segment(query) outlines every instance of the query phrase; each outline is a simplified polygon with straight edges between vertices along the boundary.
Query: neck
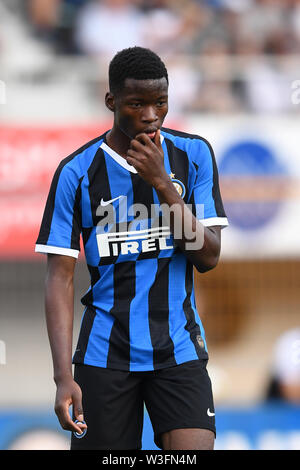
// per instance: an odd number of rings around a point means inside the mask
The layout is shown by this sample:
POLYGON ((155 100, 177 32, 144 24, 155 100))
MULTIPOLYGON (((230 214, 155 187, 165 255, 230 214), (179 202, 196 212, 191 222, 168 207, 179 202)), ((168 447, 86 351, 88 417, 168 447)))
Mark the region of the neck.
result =
POLYGON ((128 148, 129 150, 131 138, 122 132, 120 129, 113 126, 113 128, 108 133, 106 137, 107 142, 108 146, 114 150, 117 153, 124 158, 126 158, 127 152, 128 148))

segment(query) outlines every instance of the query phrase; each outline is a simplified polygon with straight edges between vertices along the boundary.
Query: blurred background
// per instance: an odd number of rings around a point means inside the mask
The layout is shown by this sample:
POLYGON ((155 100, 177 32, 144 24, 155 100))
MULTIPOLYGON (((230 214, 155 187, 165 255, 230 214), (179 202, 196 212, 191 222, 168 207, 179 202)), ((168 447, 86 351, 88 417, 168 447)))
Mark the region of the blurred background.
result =
MULTIPOLYGON (((118 50, 135 45, 149 47, 159 54, 166 63, 170 78, 170 109, 166 126, 201 135, 212 143, 219 168, 221 191, 230 226, 223 230, 221 261, 216 269, 203 275, 196 275, 198 310, 204 324, 210 356, 209 369, 215 395, 218 449, 300 449, 300 171, 299 138, 300 99, 300 1, 295 0, 20 0, 0 0, 0 297, 0 449, 68 449, 68 434, 60 430, 53 408, 55 388, 52 378, 52 362, 45 323, 43 294, 46 258, 33 252, 51 179, 60 160, 111 126, 111 116, 104 106, 108 63, 118 50)), ((89 286, 88 273, 82 256, 77 263, 74 340, 77 336, 83 310, 79 300, 89 286)), ((155 449, 150 424, 146 413, 143 449, 155 449)))

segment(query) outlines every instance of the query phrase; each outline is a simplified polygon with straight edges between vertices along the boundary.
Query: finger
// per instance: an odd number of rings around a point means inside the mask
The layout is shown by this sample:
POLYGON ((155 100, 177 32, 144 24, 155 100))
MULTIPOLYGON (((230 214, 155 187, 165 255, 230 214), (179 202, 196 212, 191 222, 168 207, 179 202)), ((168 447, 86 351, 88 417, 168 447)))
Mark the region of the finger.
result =
POLYGON ((134 140, 141 142, 142 144, 147 146, 148 145, 152 145, 153 143, 149 136, 145 133, 141 133, 136 136, 134 140))
POLYGON ((64 430, 75 431, 80 433, 82 432, 80 426, 79 426, 73 422, 69 413, 69 408, 68 404, 60 404, 62 405, 58 405, 54 408, 61 426, 64 430))
POLYGON ((155 136, 154 141, 155 145, 159 148, 162 148, 161 144, 160 133, 160 129, 158 129, 155 136))
POLYGON ((127 158, 129 157, 133 159, 137 163, 145 164, 148 160, 148 155, 144 153, 139 152, 132 149, 129 149, 127 152, 127 158))
POLYGON ((135 168, 137 172, 141 171, 143 169, 143 165, 139 160, 129 156, 126 159, 127 163, 135 168))
POLYGON ((134 159, 138 159, 138 158, 140 154, 141 153, 134 151, 136 150, 130 149, 128 149, 127 153, 127 157, 129 157, 134 159))
POLYGON ((73 415, 74 415, 76 420, 80 422, 76 423, 76 425, 80 428, 80 432, 82 432, 82 430, 87 428, 87 426, 84 422, 83 424, 84 418, 83 408, 82 405, 81 396, 79 397, 74 397, 73 406, 73 415))
POLYGON ((126 159, 127 163, 132 166, 136 169, 137 160, 134 158, 130 156, 127 156, 126 159))
POLYGON ((146 144, 145 144, 140 141, 136 139, 133 139, 130 144, 130 148, 140 153, 145 153, 146 147, 147 149, 146 144))

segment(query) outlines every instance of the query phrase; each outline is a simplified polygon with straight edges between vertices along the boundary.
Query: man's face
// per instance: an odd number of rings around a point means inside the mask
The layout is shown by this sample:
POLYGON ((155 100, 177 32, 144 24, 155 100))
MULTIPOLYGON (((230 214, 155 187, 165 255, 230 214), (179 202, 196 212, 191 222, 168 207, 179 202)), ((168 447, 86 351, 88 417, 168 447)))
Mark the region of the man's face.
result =
POLYGON ((118 127, 125 135, 131 139, 141 133, 147 133, 151 139, 154 139, 156 131, 161 128, 166 115, 168 111, 168 84, 166 78, 164 77, 160 79, 137 80, 135 79, 126 79, 122 90, 118 95, 114 97, 114 125, 118 127))

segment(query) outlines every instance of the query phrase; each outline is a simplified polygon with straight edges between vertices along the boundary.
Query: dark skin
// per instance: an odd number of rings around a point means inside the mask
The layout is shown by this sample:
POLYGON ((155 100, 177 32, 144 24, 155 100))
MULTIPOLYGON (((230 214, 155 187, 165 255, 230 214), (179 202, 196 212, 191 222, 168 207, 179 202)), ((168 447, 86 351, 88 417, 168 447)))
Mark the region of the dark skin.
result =
MULTIPOLYGON (((171 233, 176 234, 175 227, 182 227, 182 236, 175 239, 176 243, 199 272, 204 272, 214 268, 218 262, 220 251, 220 227, 205 227, 195 218, 178 193, 165 169, 163 152, 160 140, 160 130, 168 110, 168 84, 166 78, 151 80, 141 80, 127 79, 121 92, 115 95, 107 93, 105 99, 106 106, 114 113, 114 124, 107 136, 108 145, 134 167, 143 180, 154 187, 161 203, 176 208, 170 220, 171 233), (201 246, 196 249, 187 249, 187 242, 202 239, 201 246)), ((74 292, 73 281, 76 258, 59 255, 48 255, 45 304, 48 333, 53 358, 54 378, 57 387, 55 410, 62 428, 66 430, 80 432, 87 425, 76 425, 69 416, 69 408, 72 404, 75 417, 80 421, 84 419, 81 390, 73 378, 71 362, 72 353, 73 317, 73 306, 74 292)), ((193 450, 214 449, 214 433, 205 429, 176 429, 162 434, 163 450, 193 450)))

